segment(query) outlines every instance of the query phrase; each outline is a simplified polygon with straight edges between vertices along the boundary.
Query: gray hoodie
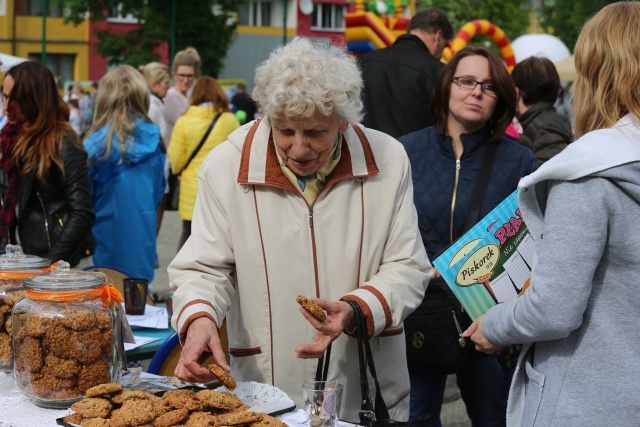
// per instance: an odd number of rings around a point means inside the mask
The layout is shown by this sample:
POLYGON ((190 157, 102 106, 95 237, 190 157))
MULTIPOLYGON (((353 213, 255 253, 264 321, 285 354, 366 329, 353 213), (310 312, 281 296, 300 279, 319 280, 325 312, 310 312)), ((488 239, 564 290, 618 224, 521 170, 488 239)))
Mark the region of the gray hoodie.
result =
POLYGON ((640 269, 640 125, 628 114, 612 128, 590 132, 520 182, 520 208, 536 245, 539 260, 532 270, 532 285, 522 297, 512 302, 494 306, 483 318, 482 331, 491 342, 499 344, 524 344, 510 391, 507 419, 508 426, 639 426, 640 406, 640 289, 638 282, 640 269))

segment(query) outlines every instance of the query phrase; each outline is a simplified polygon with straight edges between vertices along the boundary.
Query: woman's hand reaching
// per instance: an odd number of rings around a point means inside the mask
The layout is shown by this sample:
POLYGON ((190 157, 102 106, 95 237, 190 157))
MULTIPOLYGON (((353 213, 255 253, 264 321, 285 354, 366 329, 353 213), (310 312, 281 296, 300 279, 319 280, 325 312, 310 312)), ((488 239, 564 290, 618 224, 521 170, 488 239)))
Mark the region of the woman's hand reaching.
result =
POLYGON ((298 358, 319 358, 323 356, 324 352, 331 342, 338 338, 345 329, 350 330, 355 326, 353 309, 348 303, 341 301, 336 301, 332 302, 322 299, 315 299, 311 299, 323 308, 327 315, 326 320, 321 322, 303 308, 299 308, 302 314, 317 331, 314 338, 313 343, 298 345, 295 349, 298 358))

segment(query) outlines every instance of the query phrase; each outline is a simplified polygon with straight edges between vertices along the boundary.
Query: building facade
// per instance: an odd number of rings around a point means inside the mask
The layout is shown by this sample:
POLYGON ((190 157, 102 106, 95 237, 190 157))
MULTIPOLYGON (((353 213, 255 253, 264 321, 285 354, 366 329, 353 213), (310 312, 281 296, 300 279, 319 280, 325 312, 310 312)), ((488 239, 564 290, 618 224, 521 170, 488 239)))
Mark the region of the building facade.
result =
POLYGON ((63 23, 63 10, 52 1, 47 2, 48 8, 43 19, 42 0, 0 0, 0 52, 24 58, 41 61, 43 57, 43 46, 45 52, 44 61, 58 79, 62 82, 73 80, 87 80, 89 76, 89 25, 86 21, 77 26, 63 23))
POLYGON ((333 44, 344 45, 344 16, 354 5, 344 0, 246 0, 239 10, 237 33, 233 42, 228 51, 224 61, 224 68, 219 75, 220 79, 237 79, 246 81, 248 89, 252 89, 254 71, 257 65, 266 59, 271 51, 298 35, 316 39, 330 39, 333 44))
MULTIPOLYGON (((137 20, 131 16, 122 16, 117 8, 108 12, 108 18, 104 21, 94 24, 88 19, 77 25, 63 23, 64 9, 51 0, 46 1, 48 7, 43 16, 42 0, 0 0, 0 52, 23 58, 45 62, 62 84, 78 81, 97 81, 109 71, 108 58, 101 57, 96 48, 98 42, 97 33, 101 30, 128 32, 138 27, 137 20), (43 58, 43 47, 46 54, 43 58)), ((156 50, 162 63, 169 64, 168 43, 163 43, 156 50)))

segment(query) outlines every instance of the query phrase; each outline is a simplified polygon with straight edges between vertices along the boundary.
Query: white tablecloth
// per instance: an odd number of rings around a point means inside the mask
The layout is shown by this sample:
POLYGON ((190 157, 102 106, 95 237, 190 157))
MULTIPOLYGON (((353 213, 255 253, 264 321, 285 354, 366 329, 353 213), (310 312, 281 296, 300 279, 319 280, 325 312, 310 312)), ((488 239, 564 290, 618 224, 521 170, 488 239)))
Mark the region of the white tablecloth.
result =
POLYGON ((69 409, 58 410, 41 408, 35 405, 19 391, 12 376, 8 375, 4 373, 0 373, 0 426, 7 427, 15 427, 56 426, 56 419, 62 417, 71 412, 69 409))

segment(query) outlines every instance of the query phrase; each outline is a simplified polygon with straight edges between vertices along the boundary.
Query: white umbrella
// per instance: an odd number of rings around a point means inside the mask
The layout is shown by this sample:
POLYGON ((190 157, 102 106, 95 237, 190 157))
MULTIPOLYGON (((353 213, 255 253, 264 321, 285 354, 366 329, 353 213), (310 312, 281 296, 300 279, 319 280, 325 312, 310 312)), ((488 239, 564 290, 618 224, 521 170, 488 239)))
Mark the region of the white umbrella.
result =
POLYGON ((26 59, 6 54, 2 53, 0 53, 0 72, 4 72, 7 71, 13 66, 22 62, 26 61, 26 59))
POLYGON ((565 44, 561 40, 554 36, 547 34, 525 34, 515 39, 511 44, 517 64, 531 56, 541 57, 545 57, 555 63, 569 57, 571 53, 565 44))

